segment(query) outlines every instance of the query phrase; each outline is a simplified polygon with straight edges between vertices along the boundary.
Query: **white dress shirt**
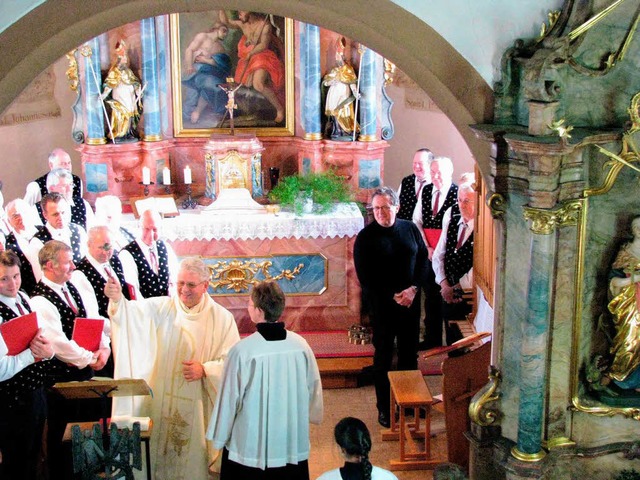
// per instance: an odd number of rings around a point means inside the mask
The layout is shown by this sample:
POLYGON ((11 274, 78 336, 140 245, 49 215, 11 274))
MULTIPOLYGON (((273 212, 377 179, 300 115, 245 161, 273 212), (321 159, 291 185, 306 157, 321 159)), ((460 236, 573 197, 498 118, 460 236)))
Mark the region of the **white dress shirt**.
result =
MULTIPOLYGON (((37 311, 39 320, 43 326, 46 335, 52 343, 56 357, 62 361, 80 368, 88 366, 95 358, 94 353, 78 346, 76 342, 67 338, 63 331, 60 314, 56 307, 48 300, 42 296, 36 295, 31 300, 34 311, 37 311)), ((83 286, 73 283, 78 290, 86 311, 86 318, 101 318, 98 309, 98 305, 92 290, 88 291, 83 286)), ((41 282, 52 289, 64 302, 68 303, 63 292, 63 286, 51 281, 46 277, 42 277, 41 282)), ((100 348, 108 348, 110 344, 110 320, 105 319, 100 348)))
MULTIPOLYGON (((8 350, 2 337, 0 334, 0 382, 5 381, 11 378, 28 366, 35 362, 35 359, 30 349, 28 348, 16 355, 7 355, 8 350)), ((0 302, 4 303, 10 308, 19 316, 21 315, 16 306, 16 298, 0 295, 0 302)), ((26 296, 20 299, 24 303, 30 303, 26 296)), ((2 319, 0 319, 0 323, 2 323, 2 319)))
MULTIPOLYGON (((40 281, 43 277, 42 271, 39 262, 38 255, 44 244, 40 239, 34 237, 30 240, 28 250, 23 252, 27 257, 31 263, 36 281, 40 281)), ((45 226, 51 234, 53 240, 58 240, 71 247, 71 231, 68 227, 61 229, 57 229, 51 226, 48 221, 45 226)), ((83 258, 87 253, 87 235, 85 229, 78 225, 79 233, 80 253, 83 258)))
MULTIPOLYGON (((437 245, 436 245, 432 259, 432 265, 435 275, 436 283, 440 284, 446 277, 445 275, 444 260, 446 245, 446 233, 450 222, 451 214, 451 209, 448 209, 443 220, 443 230, 437 245)), ((473 288, 473 267, 460 279, 460 287, 464 290, 468 290, 473 288)), ((466 222, 467 228, 466 228, 462 243, 466 242, 473 232, 474 228, 474 219, 469 220, 471 221, 466 222)), ((461 217, 458 227, 458 233, 456 237, 458 238, 462 222, 461 217)))

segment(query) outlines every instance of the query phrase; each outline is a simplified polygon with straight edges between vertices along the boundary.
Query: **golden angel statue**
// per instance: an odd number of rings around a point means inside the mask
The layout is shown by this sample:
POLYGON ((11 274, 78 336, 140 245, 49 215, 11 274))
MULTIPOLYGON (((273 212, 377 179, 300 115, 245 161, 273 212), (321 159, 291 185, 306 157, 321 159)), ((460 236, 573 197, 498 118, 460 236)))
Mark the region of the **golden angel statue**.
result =
POLYGON ((109 70, 103 86, 102 100, 105 100, 110 94, 111 98, 105 102, 110 106, 111 112, 109 122, 109 136, 112 141, 121 140, 132 140, 137 138, 137 126, 142 109, 142 103, 141 98, 143 89, 139 80, 129 66, 129 60, 125 40, 118 40, 115 49, 117 58, 109 70))

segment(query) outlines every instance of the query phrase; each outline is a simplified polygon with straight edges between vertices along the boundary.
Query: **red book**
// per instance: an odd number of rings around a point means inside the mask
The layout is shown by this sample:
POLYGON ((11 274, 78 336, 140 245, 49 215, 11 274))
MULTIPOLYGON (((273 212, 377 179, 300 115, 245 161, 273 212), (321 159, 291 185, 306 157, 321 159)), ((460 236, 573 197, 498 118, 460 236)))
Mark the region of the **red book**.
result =
POLYGON ((13 319, 0 324, 0 333, 8 349, 7 355, 17 355, 28 348, 31 341, 38 331, 38 325, 36 312, 32 312, 26 315, 17 317, 13 319))
POLYGON ((92 319, 79 317, 75 319, 72 339, 81 347, 92 352, 97 351, 100 347, 101 337, 104 325, 104 319, 92 319))

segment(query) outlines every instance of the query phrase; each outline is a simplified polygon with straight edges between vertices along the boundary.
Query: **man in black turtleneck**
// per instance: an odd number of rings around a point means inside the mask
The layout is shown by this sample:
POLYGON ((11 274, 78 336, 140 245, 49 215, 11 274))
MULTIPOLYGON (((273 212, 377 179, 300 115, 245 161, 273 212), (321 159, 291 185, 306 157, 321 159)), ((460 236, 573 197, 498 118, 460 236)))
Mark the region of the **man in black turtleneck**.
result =
POLYGON ((388 428, 390 424, 390 395, 387 374, 392 364, 394 344, 397 337, 397 370, 417 370, 420 306, 416 296, 417 287, 425 281, 428 270, 428 252, 418 228, 410 221, 396 219, 399 201, 395 191, 387 187, 380 187, 373 192, 371 203, 375 221, 365 227, 357 236, 354 247, 354 260, 356 272, 363 291, 363 307, 369 315, 373 332, 373 342, 375 350, 373 364, 379 423, 388 428))

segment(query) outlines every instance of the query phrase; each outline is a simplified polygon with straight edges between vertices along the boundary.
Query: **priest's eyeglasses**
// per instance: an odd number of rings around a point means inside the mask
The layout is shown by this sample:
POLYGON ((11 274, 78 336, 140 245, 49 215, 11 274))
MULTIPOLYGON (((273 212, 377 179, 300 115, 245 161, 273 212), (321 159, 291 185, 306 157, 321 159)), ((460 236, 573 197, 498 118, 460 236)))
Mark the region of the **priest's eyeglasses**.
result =
POLYGON ((178 288, 183 288, 185 287, 189 289, 193 289, 206 282, 193 283, 195 282, 189 282, 177 281, 176 284, 178 288))

